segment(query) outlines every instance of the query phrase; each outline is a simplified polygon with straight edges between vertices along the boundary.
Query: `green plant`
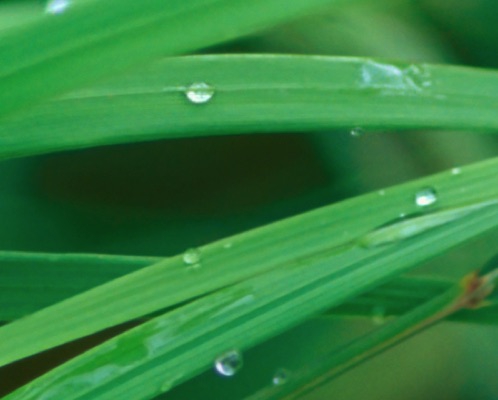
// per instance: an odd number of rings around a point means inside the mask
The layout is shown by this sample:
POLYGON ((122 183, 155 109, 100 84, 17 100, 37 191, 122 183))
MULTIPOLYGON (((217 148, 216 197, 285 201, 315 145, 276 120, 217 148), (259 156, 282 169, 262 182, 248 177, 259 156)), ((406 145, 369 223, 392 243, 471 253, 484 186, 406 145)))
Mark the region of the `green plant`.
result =
MULTIPOLYGON (((160 397, 280 399, 313 396, 313 389, 405 338, 445 318, 475 327, 496 326, 498 305, 493 291, 497 276, 496 259, 481 267, 496 251, 498 216, 498 161, 494 134, 498 127, 498 71, 491 69, 457 66, 456 50, 438 30, 455 22, 443 18, 437 2, 344 0, 240 1, 231 0, 108 1, 84 0, 39 2, 11 0, 0 4, 5 27, 0 31, 0 158, 5 168, 6 195, 2 201, 6 250, 0 253, 0 364, 5 377, 22 362, 36 364, 36 354, 63 355, 60 365, 5 395, 4 399, 142 399, 160 397), (250 158, 246 167, 257 171, 246 178, 222 174, 240 160, 230 155, 239 142, 251 146, 253 133, 287 133, 269 146, 268 167, 250 158), (204 372, 215 367, 222 376, 235 376, 242 364, 241 354, 251 350, 259 362, 243 368, 247 381, 223 382, 222 389, 203 390, 204 372), (207 155, 213 172, 206 181, 193 179, 185 198, 172 195, 187 177, 202 173, 207 155), (288 335, 308 320, 309 330, 300 336, 303 355, 283 357, 294 349, 288 335), (96 342, 70 356, 60 346, 91 336, 96 342), (99 154, 87 150, 52 156, 44 154, 125 143, 99 154), (324 339, 346 327, 350 332, 340 344, 324 339), (248 209, 260 211, 256 220, 236 221, 248 209), (386 140, 381 130, 403 131, 404 137, 386 140), (388 321, 372 330, 364 324, 371 319, 388 321), (412 271, 427 262, 422 277, 412 271), (227 228, 215 228, 219 222, 229 220, 227 228), (177 143, 172 152, 160 145, 177 143), (285 179, 294 183, 276 189, 285 179), (89 254, 87 250, 120 255, 89 254), (279 155, 288 148, 287 162, 279 155), (149 146, 138 143, 162 139, 149 146), (164 191, 149 189, 166 184, 164 191)), ((474 3, 470 16, 449 0, 463 27, 454 31, 472 41, 472 20, 498 8, 483 1, 474 3)), ((42 359, 38 374, 53 366, 42 359)))

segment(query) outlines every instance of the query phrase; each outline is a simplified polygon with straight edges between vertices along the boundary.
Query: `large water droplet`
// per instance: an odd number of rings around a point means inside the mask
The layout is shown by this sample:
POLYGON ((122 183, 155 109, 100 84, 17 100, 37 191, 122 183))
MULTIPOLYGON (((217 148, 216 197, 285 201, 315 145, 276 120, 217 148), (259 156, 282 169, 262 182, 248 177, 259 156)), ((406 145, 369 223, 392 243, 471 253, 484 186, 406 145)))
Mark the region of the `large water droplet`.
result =
POLYGON ((285 384, 288 381, 290 373, 285 369, 279 368, 275 373, 272 379, 272 383, 277 386, 285 384))
POLYGON ((239 352, 235 350, 230 351, 225 353, 218 357, 215 362, 215 368, 218 373, 224 376, 230 377, 235 375, 243 366, 243 361, 242 356, 239 352))
POLYGON ((195 104, 203 104, 209 102, 212 98, 215 92, 213 87, 206 83, 202 82, 197 82, 199 83, 194 83, 188 87, 185 93, 188 100, 195 104))
POLYGON ((46 5, 45 10, 46 13, 54 15, 61 14, 66 10, 70 3, 70 1, 68 0, 49 0, 46 5))
POLYGON ((354 127, 350 132, 351 136, 355 137, 359 137, 364 135, 365 133, 364 129, 360 127, 354 127))
POLYGON ((432 188, 424 188, 417 192, 415 196, 415 202, 417 206, 422 207, 426 207, 436 203, 437 199, 437 192, 432 188))
POLYGON ((199 249, 195 248, 189 248, 191 249, 187 249, 183 255, 183 260, 185 264, 192 266, 197 265, 200 263, 201 259, 201 252, 199 249))

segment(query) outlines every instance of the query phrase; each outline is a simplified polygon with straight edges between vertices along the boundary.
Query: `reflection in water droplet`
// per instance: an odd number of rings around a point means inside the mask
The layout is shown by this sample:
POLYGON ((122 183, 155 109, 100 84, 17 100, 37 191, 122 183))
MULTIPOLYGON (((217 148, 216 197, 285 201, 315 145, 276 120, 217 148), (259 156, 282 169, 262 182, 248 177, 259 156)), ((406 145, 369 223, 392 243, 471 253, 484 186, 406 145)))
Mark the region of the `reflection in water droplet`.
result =
POLYGON ((363 135, 364 135, 365 131, 360 127, 356 127, 352 129, 351 128, 350 135, 354 137, 359 137, 363 135))
POLYGON ((275 373, 272 379, 272 383, 277 386, 285 384, 288 381, 290 373, 287 370, 280 368, 275 373))
POLYGON ((415 202, 417 206, 422 207, 426 207, 436 203, 437 199, 437 194, 434 188, 424 188, 416 193, 415 198, 415 202))
POLYGON ((202 82, 198 82, 200 83, 195 83, 189 86, 185 92, 187 99, 191 102, 195 104, 203 104, 209 102, 212 98, 214 94, 214 88, 206 83, 202 82))
POLYGON ((378 305, 373 308, 372 313, 372 322, 376 325, 381 325, 385 323, 386 311, 384 307, 380 305, 378 305))
POLYGON ((453 168, 451 170, 452 175, 457 175, 461 174, 461 169, 457 167, 453 168))
POLYGON ((232 350, 223 354, 216 359, 215 364, 215 368, 218 373, 224 376, 230 377, 235 375, 242 367, 243 363, 242 356, 237 350, 232 350))
POLYGON ((199 249, 195 248, 191 248, 187 250, 186 250, 184 254, 183 255, 183 260, 185 264, 192 266, 197 265, 200 263, 201 257, 201 253, 199 249))
POLYGON ((69 0, 51 0, 46 4, 45 11, 46 13, 55 15, 63 13, 66 10, 70 3, 69 0))

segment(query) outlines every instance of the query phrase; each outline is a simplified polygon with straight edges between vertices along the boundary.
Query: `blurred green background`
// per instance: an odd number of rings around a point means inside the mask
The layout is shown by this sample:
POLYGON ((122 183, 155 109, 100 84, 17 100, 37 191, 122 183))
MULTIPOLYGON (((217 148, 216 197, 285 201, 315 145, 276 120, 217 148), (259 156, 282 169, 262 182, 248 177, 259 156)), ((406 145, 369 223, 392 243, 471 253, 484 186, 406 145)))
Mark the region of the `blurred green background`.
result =
MULTIPOLYGON (((357 138, 346 131, 316 133, 234 136, 172 140, 140 144, 112 146, 8 161, 0 163, 0 242, 3 250, 58 252, 81 252, 168 256, 211 241, 349 197, 494 156, 498 153, 498 137, 494 135, 470 135, 465 132, 367 132, 357 138)), ((204 51, 208 53, 245 52, 290 53, 379 57, 417 62, 445 63, 498 68, 498 2, 494 0, 379 0, 356 2, 340 11, 322 12, 250 37, 204 51)), ((442 323, 346 374, 308 397, 312 399, 498 399, 498 328, 450 323, 442 323)), ((180 399, 237 399, 270 382, 276 368, 295 369, 325 349, 330 349, 373 327, 372 321, 347 321, 316 319, 245 354, 245 368, 234 379, 222 379, 211 371, 175 389, 167 398, 180 399)), ((495 232, 421 266, 420 272, 460 277, 459 271, 470 262, 484 262, 495 253, 498 236, 495 232)), ((34 375, 90 342, 86 340, 29 360, 34 375)), ((14 384, 21 370, 26 373, 27 362, 21 362, 5 371, 5 392, 14 384)), ((39 2, 21 2, 28 9, 39 7, 39 2)))

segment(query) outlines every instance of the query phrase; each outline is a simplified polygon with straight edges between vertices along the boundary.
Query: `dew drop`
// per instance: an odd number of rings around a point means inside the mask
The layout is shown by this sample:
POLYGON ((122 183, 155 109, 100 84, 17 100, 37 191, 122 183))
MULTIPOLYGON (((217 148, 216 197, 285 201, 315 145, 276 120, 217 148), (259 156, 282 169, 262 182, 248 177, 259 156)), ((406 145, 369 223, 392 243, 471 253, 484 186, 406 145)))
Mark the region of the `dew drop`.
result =
POLYGON ((232 350, 225 353, 218 357, 215 362, 215 368, 217 372, 221 375, 228 377, 234 376, 242 367, 243 365, 242 355, 236 350, 232 350))
POLYGON ((197 265, 200 263, 201 257, 201 253, 199 249, 195 248, 189 248, 191 249, 187 249, 183 255, 183 260, 185 264, 192 266, 197 265))
POLYGON ((461 174, 461 168, 456 167, 451 169, 451 174, 453 175, 457 175, 461 174))
POLYGON ((48 14, 56 15, 61 14, 66 10, 70 3, 69 0, 52 0, 48 1, 45 8, 45 12, 48 14))
POLYGON ((197 82, 199 83, 194 83, 188 87, 185 93, 187 98, 191 103, 198 104, 203 104, 209 102, 212 98, 214 94, 214 88, 208 84, 203 82, 197 82))
POLYGON ((436 203, 437 199, 437 194, 434 188, 424 188, 417 192, 415 196, 415 202, 417 206, 422 207, 426 207, 436 203))
POLYGON ((272 379, 272 383, 276 386, 284 385, 288 380, 289 378, 290 372, 285 369, 279 368, 275 373, 272 379))
POLYGON ((364 135, 365 133, 364 129, 360 127, 353 127, 350 132, 351 136, 355 137, 359 137, 364 135))

